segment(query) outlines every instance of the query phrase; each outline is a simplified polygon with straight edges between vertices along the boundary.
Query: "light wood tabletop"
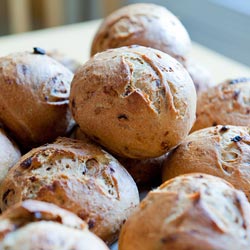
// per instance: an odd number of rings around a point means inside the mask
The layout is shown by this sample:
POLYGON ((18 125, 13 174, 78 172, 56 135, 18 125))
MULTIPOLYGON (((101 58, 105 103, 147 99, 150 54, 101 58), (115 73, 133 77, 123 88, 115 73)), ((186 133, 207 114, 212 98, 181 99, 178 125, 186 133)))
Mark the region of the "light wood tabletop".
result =
MULTIPOLYGON (((0 37, 0 56, 2 56, 13 52, 27 50, 32 50, 33 47, 41 47, 47 50, 56 49, 71 57, 76 59, 83 63, 88 60, 90 53, 90 48, 93 37, 99 26, 101 21, 99 20, 95 20, 86 22, 53 28, 14 35, 0 37)), ((250 76, 250 68, 244 65, 223 56, 194 42, 190 56, 196 61, 199 62, 211 72, 216 83, 218 83, 226 79, 237 77, 250 76)))

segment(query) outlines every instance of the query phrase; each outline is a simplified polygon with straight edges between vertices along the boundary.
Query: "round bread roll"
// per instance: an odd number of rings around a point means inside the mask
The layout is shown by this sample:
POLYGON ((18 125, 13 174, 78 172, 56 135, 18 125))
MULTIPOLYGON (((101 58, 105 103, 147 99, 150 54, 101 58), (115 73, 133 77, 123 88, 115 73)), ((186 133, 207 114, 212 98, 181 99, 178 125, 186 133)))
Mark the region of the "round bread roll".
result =
POLYGON ((199 94, 204 91, 205 91, 209 88, 214 86, 215 84, 213 80, 210 72, 203 66, 199 63, 190 58, 183 61, 184 68, 185 67, 193 81, 196 89, 197 94, 199 94))
POLYGON ((0 120, 10 131, 15 139, 25 150, 33 147, 53 140, 60 135, 65 135, 71 128, 73 124, 73 120, 68 105, 68 101, 70 90, 70 86, 73 75, 69 70, 59 63, 48 56, 44 55, 44 51, 35 47, 33 53, 28 52, 16 53, 0 58, 0 120))
POLYGON ((5 212, 0 218, 0 249, 19 250, 39 250, 43 249, 50 250, 73 250, 108 250, 107 246, 95 235, 88 231, 87 226, 82 220, 73 214, 54 205, 48 203, 31 200, 27 200, 14 206, 5 212))
POLYGON ((228 183, 222 179, 217 177, 201 174, 192 174, 177 177, 163 184, 158 188, 150 192, 141 203, 138 209, 127 221, 123 227, 121 233, 119 240, 119 250, 163 250, 167 249, 176 250, 185 250, 189 249, 196 250, 242 250, 249 249, 250 245, 250 206, 245 196, 242 192, 235 189, 228 183))
POLYGON ((193 131, 208 127, 219 125, 229 125, 248 126, 250 123, 250 78, 244 78, 229 80, 222 83, 209 89, 198 96, 197 105, 197 112, 196 114, 197 118, 192 130, 193 131))
MULTIPOLYGON (((153 186, 157 186, 161 184, 161 177, 162 167, 165 157, 166 159, 166 154, 164 155, 156 158, 142 159, 144 160, 127 158, 116 156, 115 157, 126 169, 133 178, 137 185, 140 189, 147 189, 152 187, 153 186)), ((72 134, 72 138, 80 140, 89 141, 90 139, 80 130, 79 126, 76 126, 72 134)))
POLYGON ((147 47, 151 47, 162 51, 180 60, 187 55, 191 48, 191 43, 190 38, 186 30, 178 18, 164 7, 158 5, 142 3, 143 4, 132 4, 119 9, 107 17, 105 18, 96 34, 92 43, 91 54, 92 55, 110 48, 115 48, 132 45, 141 45, 147 47))
POLYGON ((165 160, 163 170, 163 179, 164 181, 179 175, 188 173, 199 172, 214 175, 222 178, 233 184, 238 189, 243 190, 250 201, 250 164, 250 127, 230 126, 217 126, 215 127, 211 127, 199 130, 191 134, 176 148, 171 152, 165 160))
POLYGON ((157 157, 162 155, 181 142, 189 132, 195 120, 196 100, 196 94, 194 85, 189 75, 182 65, 173 58, 162 52, 157 50, 140 46, 130 46, 105 51, 97 54, 82 66, 77 72, 72 82, 70 97, 70 107, 74 117, 83 132, 99 143, 113 153, 122 157, 135 158, 150 158, 157 157))
POLYGON ((88 143, 66 138, 59 138, 55 143, 42 146, 32 150, 21 158, 21 159, 10 171, 0 187, 0 207, 3 211, 14 204, 23 200, 32 199, 44 201, 53 203, 74 213, 87 222, 90 230, 99 236, 108 243, 112 242, 116 239, 122 224, 132 212, 139 202, 139 197, 137 188, 132 178, 122 166, 112 156, 93 144, 88 143))
POLYGON ((9 138, 8 137, 2 128, 0 128, 0 183, 1 183, 7 174, 8 170, 18 161, 21 156, 21 154, 16 144, 9 138))
POLYGON ((72 58, 71 58, 57 50, 50 50, 52 51, 47 51, 46 54, 47 55, 51 57, 59 62, 74 73, 75 73, 77 69, 78 69, 81 64, 76 60, 72 58))

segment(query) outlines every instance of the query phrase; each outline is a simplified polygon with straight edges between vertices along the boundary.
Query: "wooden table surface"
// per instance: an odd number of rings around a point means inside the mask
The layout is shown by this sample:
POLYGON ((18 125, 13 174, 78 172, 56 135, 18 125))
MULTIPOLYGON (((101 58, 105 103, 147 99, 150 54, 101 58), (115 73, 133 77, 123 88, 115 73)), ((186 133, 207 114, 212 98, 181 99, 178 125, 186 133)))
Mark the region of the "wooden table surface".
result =
MULTIPOLYGON (((100 20, 95 20, 93 21, 85 22, 76 24, 41 30, 20 34, 0 37, 0 56, 8 54, 12 52, 27 50, 32 50, 33 47, 41 47, 47 50, 50 49, 56 49, 78 60, 82 63, 88 60, 90 52, 90 48, 93 37, 97 29, 100 24, 100 20)), ((250 68, 237 62, 223 56, 196 43, 193 43, 193 47, 190 55, 197 61, 200 61, 202 65, 206 67, 213 74, 213 78, 217 84, 218 83, 228 78, 247 76, 250 76, 250 68)))

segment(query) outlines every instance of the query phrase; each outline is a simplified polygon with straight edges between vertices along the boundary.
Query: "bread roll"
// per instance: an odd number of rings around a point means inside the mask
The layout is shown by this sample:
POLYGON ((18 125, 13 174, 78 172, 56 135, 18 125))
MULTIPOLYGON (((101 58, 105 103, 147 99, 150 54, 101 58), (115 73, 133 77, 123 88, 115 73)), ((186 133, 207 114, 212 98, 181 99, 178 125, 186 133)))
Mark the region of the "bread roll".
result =
POLYGON ((199 172, 214 175, 222 178, 233 184, 238 189, 243 190, 250 201, 250 181, 249 183, 250 175, 250 127, 230 126, 215 126, 199 130, 191 134, 176 148, 171 152, 165 160, 163 170, 163 179, 164 181, 179 175, 188 173, 199 172))
POLYGON ((0 128, 0 183, 1 183, 7 174, 8 170, 18 161, 21 156, 20 152, 16 144, 9 138, 8 137, 2 128, 0 128))
POLYGON ((47 51, 46 54, 47 55, 51 57, 59 62, 74 73, 75 73, 77 69, 78 69, 81 64, 77 61, 75 59, 71 58, 68 56, 64 54, 57 50, 49 50, 51 51, 47 51))
POLYGON ((108 250, 104 243, 93 234, 89 232, 85 223, 79 218, 73 214, 54 205, 48 203, 31 200, 27 200, 22 203, 17 204, 5 212, 0 218, 0 249, 21 250, 39 250, 43 249, 50 250, 73 250, 108 250))
POLYGON ((18 202, 28 199, 32 199, 51 202, 76 214, 88 223, 90 230, 99 236, 108 243, 113 242, 117 237, 121 226, 137 205, 139 201, 138 190, 133 180, 124 168, 110 155, 95 145, 67 138, 60 138, 55 143, 42 146, 32 150, 21 158, 21 159, 10 171, 0 187, 0 208, 4 210, 18 202))
POLYGON ((190 38, 186 30, 178 18, 164 7, 153 4, 141 3, 143 4, 134 4, 126 6, 115 11, 107 17, 105 18, 95 36, 92 43, 91 54, 92 55, 110 48, 115 48, 132 45, 141 45, 147 47, 151 47, 162 51, 180 60, 185 57, 191 48, 191 43, 190 38))
POLYGON ((202 174, 191 174, 177 177, 163 184, 158 188, 150 192, 141 203, 138 209, 127 221, 123 227, 121 233, 119 240, 119 250, 163 250, 167 249, 176 250, 185 250, 189 249, 196 250, 245 250, 250 248, 250 206, 243 192, 236 190, 227 182, 220 178, 202 174))
POLYGON ((229 80, 222 83, 209 89, 205 92, 198 96, 197 105, 197 118, 192 130, 193 131, 207 127, 219 125, 227 125, 250 126, 250 78, 243 77, 243 78, 229 80))
POLYGON ((71 129, 73 122, 68 106, 68 99, 70 91, 70 86, 73 74, 61 64, 49 57, 45 55, 43 49, 35 48, 33 53, 29 52, 14 53, 0 58, 0 120, 10 131, 15 139, 23 148, 28 149, 33 147, 53 140, 60 135, 65 135, 71 129))
POLYGON ((152 158, 162 155, 181 142, 189 132, 195 120, 196 100, 196 92, 192 81, 189 75, 180 63, 173 58, 162 52, 157 50, 140 46, 132 46, 108 50, 97 54, 82 66, 77 72, 72 82, 70 97, 70 107, 74 117, 83 132, 89 136, 116 155, 131 158, 152 158))

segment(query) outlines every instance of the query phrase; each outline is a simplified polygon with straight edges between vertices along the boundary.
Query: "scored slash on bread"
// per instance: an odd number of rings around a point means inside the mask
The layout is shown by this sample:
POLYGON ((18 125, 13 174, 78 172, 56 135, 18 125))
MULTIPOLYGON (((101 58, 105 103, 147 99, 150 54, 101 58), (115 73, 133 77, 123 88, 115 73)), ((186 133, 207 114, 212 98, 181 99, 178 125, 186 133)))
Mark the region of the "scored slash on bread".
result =
POLYGON ((186 137, 194 123, 196 106, 196 93, 194 85, 188 73, 179 62, 165 53, 154 49, 141 46, 131 46, 108 50, 97 54, 79 68, 72 81, 70 97, 70 106, 74 119, 84 133, 103 146, 112 152, 120 156, 139 159, 157 157, 165 153, 180 143, 182 139, 186 137))

